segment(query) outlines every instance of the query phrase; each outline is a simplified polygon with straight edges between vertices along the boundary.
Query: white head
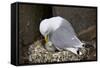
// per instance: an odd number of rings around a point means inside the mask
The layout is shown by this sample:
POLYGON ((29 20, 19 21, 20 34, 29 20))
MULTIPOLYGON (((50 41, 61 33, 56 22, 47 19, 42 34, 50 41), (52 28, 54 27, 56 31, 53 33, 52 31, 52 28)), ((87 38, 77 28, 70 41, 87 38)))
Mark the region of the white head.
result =
POLYGON ((45 19, 41 21, 39 29, 40 29, 40 33, 44 36, 49 34, 51 31, 54 31, 61 26, 59 25, 63 23, 62 20, 64 20, 62 17, 58 16, 55 17, 49 18, 50 19, 45 19))
POLYGON ((50 32, 50 27, 49 29, 50 26, 48 22, 48 19, 45 19, 41 21, 39 29, 40 29, 40 33, 44 36, 48 35, 50 32))

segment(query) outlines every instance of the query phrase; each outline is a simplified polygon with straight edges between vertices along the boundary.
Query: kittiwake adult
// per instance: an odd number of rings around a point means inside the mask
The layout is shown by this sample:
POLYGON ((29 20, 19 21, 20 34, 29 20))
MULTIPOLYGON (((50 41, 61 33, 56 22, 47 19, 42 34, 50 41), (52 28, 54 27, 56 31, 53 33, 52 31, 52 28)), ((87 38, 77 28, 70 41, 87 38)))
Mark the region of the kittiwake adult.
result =
POLYGON ((71 24, 65 19, 59 16, 55 16, 57 17, 53 17, 51 18, 45 19, 41 21, 39 29, 40 29, 40 33, 44 36, 46 43, 50 42, 49 43, 51 42, 58 50, 61 49, 66 49, 76 54, 79 54, 76 52, 80 49, 78 48, 82 48, 82 45, 85 44, 81 42, 76 35, 76 34, 71 24))

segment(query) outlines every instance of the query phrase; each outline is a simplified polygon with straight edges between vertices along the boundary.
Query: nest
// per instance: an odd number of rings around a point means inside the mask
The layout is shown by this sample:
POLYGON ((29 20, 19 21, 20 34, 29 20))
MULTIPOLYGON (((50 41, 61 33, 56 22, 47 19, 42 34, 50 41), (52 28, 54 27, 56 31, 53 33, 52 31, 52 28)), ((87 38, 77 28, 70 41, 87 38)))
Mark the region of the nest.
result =
POLYGON ((92 58, 92 60, 96 58, 95 47, 91 46, 93 47, 89 47, 80 49, 80 50, 82 54, 83 55, 77 55, 73 53, 72 52, 67 50, 57 51, 49 51, 45 48, 45 44, 44 46, 41 41, 37 40, 37 41, 33 43, 35 44, 30 45, 28 51, 29 49, 29 54, 28 59, 30 63, 43 63, 58 62, 73 61, 87 60, 91 60, 92 58))

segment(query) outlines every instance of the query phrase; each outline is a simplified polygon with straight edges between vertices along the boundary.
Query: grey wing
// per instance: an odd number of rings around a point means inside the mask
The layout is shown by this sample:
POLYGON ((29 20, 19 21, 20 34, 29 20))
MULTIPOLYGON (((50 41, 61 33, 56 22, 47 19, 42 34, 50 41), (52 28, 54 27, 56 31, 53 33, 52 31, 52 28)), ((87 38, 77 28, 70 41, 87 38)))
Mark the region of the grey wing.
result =
POLYGON ((62 26, 61 27, 56 30, 56 31, 51 34, 50 41, 52 41, 55 46, 55 47, 62 48, 69 48, 76 47, 77 44, 81 42, 78 40, 72 40, 72 37, 74 37, 74 33, 72 34, 68 29, 67 31, 66 27, 62 26), (76 45, 73 45, 74 44, 76 45))
POLYGON ((61 21, 63 22, 61 26, 61 27, 65 27, 64 28, 68 30, 66 31, 68 31, 72 34, 76 35, 76 34, 71 24, 72 23, 70 23, 66 20, 65 19, 61 21))

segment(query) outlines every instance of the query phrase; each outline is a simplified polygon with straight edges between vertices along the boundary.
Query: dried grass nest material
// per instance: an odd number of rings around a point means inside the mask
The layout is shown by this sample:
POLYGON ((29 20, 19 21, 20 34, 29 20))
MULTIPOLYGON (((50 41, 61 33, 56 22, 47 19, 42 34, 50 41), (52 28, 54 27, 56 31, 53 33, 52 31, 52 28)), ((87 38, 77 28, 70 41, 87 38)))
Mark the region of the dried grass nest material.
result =
MULTIPOLYGON (((64 50, 56 52, 52 52, 47 50, 48 49, 45 49, 44 45, 42 45, 41 41, 37 40, 39 41, 34 42, 34 44, 30 45, 29 48, 29 62, 34 63, 43 63, 54 62, 58 62, 71 61, 77 61, 84 60, 88 60, 91 55, 90 56, 90 53, 91 49, 94 50, 94 48, 83 48, 79 50, 82 52, 82 55, 77 55, 67 50, 66 51, 64 50)), ((92 55, 93 57, 94 55, 95 54, 92 55)))

